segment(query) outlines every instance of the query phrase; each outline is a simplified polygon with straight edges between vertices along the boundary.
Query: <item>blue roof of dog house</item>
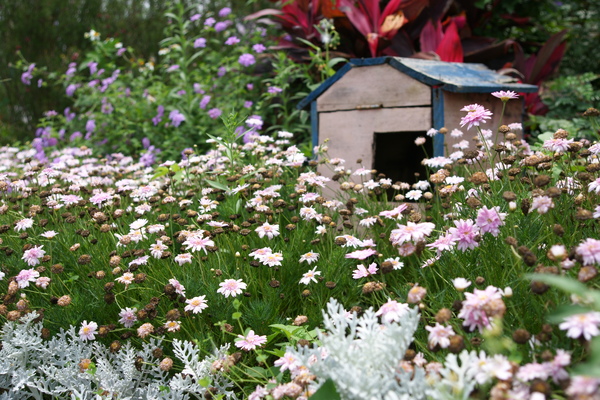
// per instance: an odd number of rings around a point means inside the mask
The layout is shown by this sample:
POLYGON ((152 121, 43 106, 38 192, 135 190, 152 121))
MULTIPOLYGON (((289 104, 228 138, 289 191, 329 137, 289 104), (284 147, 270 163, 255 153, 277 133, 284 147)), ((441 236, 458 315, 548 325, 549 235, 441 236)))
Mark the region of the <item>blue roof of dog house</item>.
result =
POLYGON ((334 75, 328 79, 298 104, 296 108, 301 109, 306 107, 340 79, 352 68, 376 65, 387 64, 415 79, 427 85, 436 87, 449 92, 462 93, 489 93, 502 90, 509 90, 522 93, 537 92, 538 88, 534 85, 518 83, 514 78, 501 74, 489 69, 484 64, 464 63, 457 63, 410 58, 392 57, 381 57, 366 59, 352 59, 334 75))

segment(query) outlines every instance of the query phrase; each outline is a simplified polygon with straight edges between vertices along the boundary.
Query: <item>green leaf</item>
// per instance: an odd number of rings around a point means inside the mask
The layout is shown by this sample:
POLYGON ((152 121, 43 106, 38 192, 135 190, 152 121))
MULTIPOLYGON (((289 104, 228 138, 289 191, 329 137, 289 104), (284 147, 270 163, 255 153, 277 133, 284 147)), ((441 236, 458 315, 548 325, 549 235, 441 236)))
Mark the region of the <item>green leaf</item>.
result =
POLYGON ((198 385, 199 383, 202 387, 206 387, 205 388, 209 386, 211 382, 211 379, 208 377, 204 377, 198 380, 198 385))
POLYGON ((158 167, 155 173, 151 179, 151 181, 164 176, 169 173, 169 169, 165 167, 158 167))
POLYGON ((592 311, 588 308, 577 305, 568 305, 564 304, 559 306, 548 315, 548 320, 550 323, 557 324, 563 322, 565 318, 573 315, 585 313, 592 311))
POLYGON ((241 312, 236 312, 232 314, 232 319, 236 319, 236 320, 240 318, 241 318, 242 314, 241 312))
POLYGON ((270 375, 268 370, 264 368, 260 367, 254 367, 250 368, 247 368, 244 373, 251 377, 259 378, 263 378, 271 376, 270 375))
POLYGON ((205 180, 209 185, 217 189, 219 189, 225 191, 229 190, 228 186, 225 185, 218 182, 209 180, 205 180))
POLYGON ((334 382, 330 379, 327 379, 323 385, 311 396, 311 400, 341 400, 340 396, 336 389, 334 382))
POLYGON ((335 57, 328 61, 327 65, 329 68, 333 68, 336 65, 340 63, 344 63, 347 62, 347 59, 342 57, 335 57))
POLYGON ((600 291, 590 290, 583 284, 572 278, 548 274, 527 274, 525 277, 529 279, 542 282, 554 286, 567 293, 577 295, 586 301, 590 301, 595 310, 600 310, 600 291))
POLYGON ((558 288, 568 293, 576 294, 581 295, 588 291, 587 287, 574 279, 569 278, 550 274, 527 274, 526 278, 536 281, 539 281, 558 288))
POLYGON ((256 360, 261 363, 266 363, 268 359, 268 355, 262 353, 257 355, 256 360))

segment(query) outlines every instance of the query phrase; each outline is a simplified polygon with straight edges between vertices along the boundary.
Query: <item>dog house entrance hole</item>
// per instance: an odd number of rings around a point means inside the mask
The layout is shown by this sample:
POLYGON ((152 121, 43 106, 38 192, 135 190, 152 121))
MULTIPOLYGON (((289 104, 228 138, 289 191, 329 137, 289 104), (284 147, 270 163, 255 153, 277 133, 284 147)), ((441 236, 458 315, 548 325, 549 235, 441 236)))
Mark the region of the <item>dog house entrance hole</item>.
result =
POLYGON ((412 184, 420 180, 426 179, 426 169, 421 163, 424 158, 433 156, 433 142, 432 138, 428 137, 424 131, 417 131, 413 132, 375 132, 373 141, 374 151, 373 167, 378 173, 382 173, 394 183, 399 181, 412 184), (425 137, 426 141, 424 146, 417 146, 414 140, 418 137, 425 137))

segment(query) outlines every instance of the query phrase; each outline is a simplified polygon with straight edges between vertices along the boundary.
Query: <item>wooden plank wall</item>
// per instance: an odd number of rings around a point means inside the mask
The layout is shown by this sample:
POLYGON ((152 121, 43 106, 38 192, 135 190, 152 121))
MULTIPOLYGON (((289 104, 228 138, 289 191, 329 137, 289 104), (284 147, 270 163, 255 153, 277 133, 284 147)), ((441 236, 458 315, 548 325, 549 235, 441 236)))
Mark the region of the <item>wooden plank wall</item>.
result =
POLYGON ((343 77, 316 99, 318 112, 325 111, 350 110, 363 106, 397 107, 426 106, 431 105, 431 91, 430 87, 400 72, 387 64, 364 67, 356 67, 347 72, 343 77))

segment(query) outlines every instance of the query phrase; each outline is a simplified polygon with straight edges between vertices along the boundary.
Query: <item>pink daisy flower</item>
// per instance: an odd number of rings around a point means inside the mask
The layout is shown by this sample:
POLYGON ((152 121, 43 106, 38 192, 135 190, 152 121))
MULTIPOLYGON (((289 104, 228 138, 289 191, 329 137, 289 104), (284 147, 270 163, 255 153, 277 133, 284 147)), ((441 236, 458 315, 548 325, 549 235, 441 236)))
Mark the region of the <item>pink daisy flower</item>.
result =
POLYGON ((144 338, 154 332, 154 326, 150 323, 145 323, 137 329, 137 333, 140 338, 144 338))
POLYGON ((429 332, 428 341, 430 347, 432 348, 438 345, 443 349, 449 347, 450 343, 450 339, 449 338, 455 334, 451 326, 446 327, 436 322, 436 326, 426 326, 425 329, 429 332))
POLYGON ((165 246, 161 240, 156 240, 158 241, 154 244, 150 246, 150 252, 152 256, 152 257, 157 258, 157 259, 162 257, 163 251, 169 249, 166 245, 165 246))
POLYGON ((427 236, 429 236, 435 227, 435 224, 427 222, 421 223, 418 224, 410 221, 408 221, 406 225, 397 224, 398 228, 391 231, 390 240, 394 246, 400 245, 406 242, 411 242, 416 243, 423 239, 427 236))
POLYGON ((457 220, 453 221, 456 227, 453 227, 448 230, 449 234, 453 236, 457 241, 457 245, 456 245, 459 250, 465 251, 469 249, 473 249, 479 245, 477 239, 479 232, 479 228, 474 224, 472 220, 468 219, 469 220, 457 220))
POLYGON ((441 236, 435 241, 431 243, 426 245, 426 247, 433 248, 437 250, 438 257, 444 251, 448 251, 452 250, 456 246, 457 238, 450 234, 445 235, 441 236))
POLYGON ((170 284, 175 288, 175 292, 180 295, 185 296, 185 287, 177 280, 173 278, 171 279, 169 279, 169 284, 170 284))
POLYGON ((465 295, 466 299, 463 301, 461 310, 457 317, 464 319, 463 325, 467 327, 471 330, 478 328, 480 332, 484 332, 482 330, 490 325, 489 317, 486 313, 486 308, 491 302, 495 302, 502 299, 502 292, 497 288, 493 286, 489 286, 484 290, 474 289, 473 293, 466 293, 465 295))
POLYGON ((485 120, 491 119, 492 113, 488 110, 486 110, 483 106, 476 104, 472 104, 462 108, 461 111, 466 111, 468 115, 462 117, 461 121, 460 126, 463 127, 468 124, 467 129, 469 129, 473 126, 478 126, 482 123, 488 122, 485 120))
POLYGON ((588 184, 588 191, 591 192, 595 192, 596 194, 600 194, 600 178, 597 178, 597 179, 593 181, 588 184))
POLYGON ((596 263, 600 263, 600 240, 595 239, 591 238, 588 238, 576 248, 576 253, 582 257, 584 265, 591 265, 596 263))
POLYGON ((230 296, 234 297, 242 293, 242 290, 247 288, 247 284, 240 279, 237 280, 233 279, 227 279, 219 284, 220 288, 216 291, 222 294, 226 297, 230 296))
POLYGON ((253 330, 250 330, 246 336, 239 335, 235 342, 235 346, 247 351, 253 350, 267 342, 267 337, 263 335, 256 335, 253 330))
POLYGON ((17 232, 28 229, 32 227, 34 223, 33 219, 29 218, 25 218, 16 222, 14 230, 17 232))
POLYGON ((186 299, 186 304, 187 304, 184 309, 186 311, 190 311, 194 314, 201 313, 204 309, 208 307, 207 303, 206 302, 204 294, 203 296, 198 296, 191 299, 186 299))
POLYGON ((274 366, 280 367, 280 372, 283 372, 287 370, 293 371, 300 367, 300 360, 293 354, 287 351, 284 355, 274 362, 274 366))
POLYGON ((191 235, 187 237, 186 241, 182 243, 187 246, 185 250, 190 250, 194 252, 202 250, 206 255, 207 251, 207 247, 211 247, 215 245, 214 241, 209 238, 211 237, 203 237, 201 232, 197 234, 191 235))
POLYGON ((537 196, 533 198, 533 199, 530 211, 532 211, 536 210, 539 214, 543 214, 548 213, 549 209, 554 208, 554 204, 551 198, 547 196, 537 196))
POLYGON ((500 212, 500 208, 496 206, 489 209, 485 206, 478 211, 476 220, 476 224, 479 228, 482 234, 489 233, 493 235, 491 236, 497 237, 500 232, 499 227, 504 225, 504 220, 507 214, 500 212))
POLYGON ((192 255, 189 253, 182 253, 173 258, 175 262, 176 262, 181 266, 184 264, 191 264, 192 262, 192 255))
POLYGON ((28 287, 30 282, 35 282, 36 280, 39 276, 39 272, 32 268, 33 269, 21 270, 15 279, 17 283, 19 288, 23 288, 28 287))
POLYGON ((87 321, 83 321, 82 326, 79 331, 79 336, 82 340, 86 341, 89 340, 93 340, 95 339, 95 335, 97 332, 98 324, 92 321, 88 323, 87 321))
POLYGON ((349 258, 353 259, 364 260, 369 257, 377 254, 377 251, 373 249, 369 248, 367 249, 359 250, 349 253, 345 255, 345 258, 349 258))
POLYGON ((543 144, 543 148, 550 151, 560 153, 565 153, 569 149, 569 145, 573 142, 573 139, 567 139, 555 138, 546 140, 543 144))
POLYGON ((263 256, 258 260, 264 265, 266 265, 270 267, 277 266, 282 266, 281 262, 283 259, 282 253, 276 252, 278 253, 270 253, 263 256))
POLYGON ((255 229, 255 230, 258 234, 260 238, 267 236, 268 239, 272 239, 280 234, 279 231, 279 225, 275 224, 272 225, 266 222, 263 225, 255 229))
POLYGON ((376 263, 371 263, 368 268, 361 264, 357 266, 357 269, 353 271, 353 279, 358 279, 372 275, 376 274, 378 270, 376 263))
POLYGON ((42 249, 43 245, 41 246, 35 246, 28 250, 24 251, 22 258, 29 266, 34 266, 40 264, 40 259, 46 254, 44 250, 42 249))
POLYGON ((40 277, 36 279, 36 286, 41 288, 46 290, 51 281, 51 278, 47 277, 40 277))
POLYGON ((302 262, 306 261, 309 265, 313 263, 314 262, 318 261, 319 255, 319 253, 315 253, 311 251, 302 255, 299 261, 302 262))
POLYGON ((599 328, 600 324, 600 312, 589 312, 587 313, 577 314, 565 318, 563 322, 558 326, 562 330, 567 330, 567 336, 574 339, 577 339, 581 337, 589 341, 593 337, 598 336, 600 332, 599 328))
POLYGON ((317 266, 316 266, 311 270, 310 270, 304 274, 299 283, 303 284, 308 285, 311 281, 317 283, 317 281, 316 276, 321 274, 321 271, 316 271, 317 266))
POLYGON ((519 96, 516 92, 512 91, 508 90, 510 91, 500 91, 492 92, 491 95, 495 97, 500 99, 505 102, 511 99, 517 99, 519 96))
POLYGON ((381 316, 383 321, 390 323, 393 322, 399 322, 405 314, 409 312, 409 308, 408 304, 400 303, 399 302, 389 299, 386 303, 382 305, 375 315, 377 316, 381 316))
POLYGON ((118 322, 122 324, 127 328, 132 328, 135 323, 138 320, 136 314, 137 310, 136 308, 132 308, 126 307, 128 308, 123 309, 119 312, 119 316, 120 318, 118 322))

